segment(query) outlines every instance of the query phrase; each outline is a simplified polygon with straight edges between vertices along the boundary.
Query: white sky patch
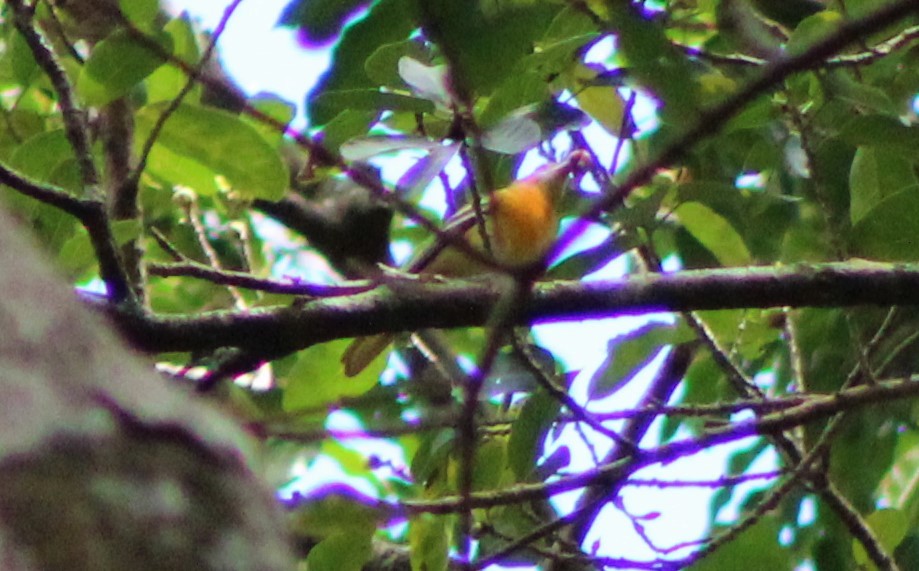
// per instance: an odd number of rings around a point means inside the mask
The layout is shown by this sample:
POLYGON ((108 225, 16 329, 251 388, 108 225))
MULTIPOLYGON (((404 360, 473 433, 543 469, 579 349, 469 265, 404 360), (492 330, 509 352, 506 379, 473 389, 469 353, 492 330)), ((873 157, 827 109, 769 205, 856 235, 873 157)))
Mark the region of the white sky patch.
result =
MULTIPOLYGON (((277 19, 290 0, 249 0, 241 3, 234 13, 218 43, 221 60, 225 68, 244 91, 250 96, 262 91, 275 93, 298 107, 298 117, 293 126, 303 127, 304 122, 303 110, 305 95, 315 84, 330 62, 330 50, 308 50, 298 44, 295 30, 276 26, 277 19)), ((220 20, 229 0, 167 0, 172 12, 177 13, 184 9, 189 11, 205 29, 213 29, 220 20)))

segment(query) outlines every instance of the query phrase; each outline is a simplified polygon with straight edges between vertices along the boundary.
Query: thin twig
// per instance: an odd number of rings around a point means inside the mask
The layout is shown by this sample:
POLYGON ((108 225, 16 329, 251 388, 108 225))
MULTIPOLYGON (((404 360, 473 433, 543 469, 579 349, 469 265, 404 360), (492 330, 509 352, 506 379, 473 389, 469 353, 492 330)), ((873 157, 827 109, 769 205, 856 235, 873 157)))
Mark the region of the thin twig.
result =
POLYGON ((80 170, 82 183, 90 193, 98 192, 100 177, 93 161, 84 112, 77 106, 72 86, 62 66, 36 29, 33 21, 34 9, 21 0, 9 0, 8 4, 14 13, 13 23, 26 42, 36 61, 48 77, 55 91, 62 115, 65 133, 74 152, 80 170))
POLYGON ((301 282, 297 279, 280 280, 256 277, 249 273, 220 269, 188 260, 184 262, 166 264, 160 263, 148 264, 149 275, 161 277, 191 277, 209 281, 218 285, 230 286, 276 294, 303 296, 322 298, 349 296, 369 291, 377 287, 376 282, 366 280, 339 283, 330 285, 301 282))
MULTIPOLYGON (((224 31, 231 17, 243 0, 233 0, 230 4, 226 7, 219 22, 213 31, 209 42, 200 60, 196 66, 183 69, 187 74, 187 81, 157 119, 142 147, 133 178, 137 181, 144 170, 150 153, 163 128, 170 117, 177 111, 185 97, 199 81, 201 76, 201 71, 214 55, 217 42, 224 31)), ((136 31, 147 40, 145 44, 152 44, 158 47, 160 52, 166 51, 157 43, 151 40, 142 32, 136 31)))

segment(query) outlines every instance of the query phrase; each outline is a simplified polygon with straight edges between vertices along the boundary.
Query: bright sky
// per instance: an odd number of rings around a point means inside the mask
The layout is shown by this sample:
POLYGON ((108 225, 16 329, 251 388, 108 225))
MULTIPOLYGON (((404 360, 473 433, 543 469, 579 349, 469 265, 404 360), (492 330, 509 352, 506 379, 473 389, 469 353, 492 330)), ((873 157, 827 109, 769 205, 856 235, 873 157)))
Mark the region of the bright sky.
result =
MULTIPOLYGON (((289 0, 247 0, 242 2, 236 10, 218 44, 223 64, 244 91, 251 95, 264 91, 275 93, 295 104, 302 111, 305 95, 314 84, 329 62, 329 51, 309 50, 303 49, 297 42, 295 35, 291 30, 275 26, 278 17, 289 0)), ((207 29, 213 29, 221 19, 229 0, 165 0, 176 11, 187 10, 207 29)))
MULTIPOLYGON (((221 57, 225 67, 243 89, 250 95, 263 91, 275 93, 295 104, 302 113, 304 97, 328 64, 328 51, 308 51, 298 44, 292 31, 275 27, 276 19, 289 0, 245 0, 239 6, 219 42, 221 57)), ((621 497, 633 516, 656 513, 662 515, 642 521, 649 535, 663 547, 701 537, 706 529, 711 490, 656 489, 649 493, 641 488, 626 488, 621 497)), ((617 318, 541 325, 535 328, 536 336, 572 369, 585 370, 572 387, 573 396, 582 403, 585 398, 583 391, 592 372, 603 360, 611 336, 641 324, 647 318, 617 318)), ((657 556, 635 536, 631 522, 617 509, 607 508, 585 543, 589 546, 599 539, 599 555, 652 559, 657 556)), ((723 473, 727 456, 736 449, 751 445, 753 441, 745 441, 732 446, 722 446, 692 458, 641 471, 636 477, 668 479, 693 480, 715 480, 723 473)), ((175 9, 187 9, 206 28, 211 29, 218 23, 229 0, 168 0, 175 9)), ((591 409, 598 412, 626 408, 641 399, 647 380, 631 383, 609 403, 592 403, 591 409)), ((572 470, 589 468, 590 457, 584 445, 566 429, 572 453, 572 470)), ((328 474, 336 471, 331 460, 319 459, 301 466, 303 476, 309 470, 312 480, 317 472, 328 474)), ((379 454, 386 443, 369 440, 349 442, 351 448, 379 454)), ((774 469, 774 456, 765 455, 756 462, 753 472, 774 469)), ((554 503, 562 510, 574 504, 577 493, 561 495, 554 503)), ((599 276, 607 279, 623 274, 621 264, 612 264, 599 276)), ((658 421, 645 441, 647 445, 658 441, 660 428, 658 421)), ((348 482, 369 493, 362 481, 351 478, 348 482)), ((587 133, 589 140, 601 145, 591 133, 587 133)), ((596 137, 609 137, 597 128, 596 137)), ((653 367, 643 373, 646 378, 653 367)))

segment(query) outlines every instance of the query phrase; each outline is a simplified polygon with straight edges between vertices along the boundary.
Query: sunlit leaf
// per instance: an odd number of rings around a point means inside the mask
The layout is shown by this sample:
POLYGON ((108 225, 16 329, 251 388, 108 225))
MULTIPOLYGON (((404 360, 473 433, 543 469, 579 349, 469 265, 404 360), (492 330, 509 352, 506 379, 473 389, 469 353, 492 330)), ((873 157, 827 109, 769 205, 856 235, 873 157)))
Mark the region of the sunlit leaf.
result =
POLYGON ((156 19, 160 14, 160 4, 158 0, 118 0, 119 7, 123 15, 137 28, 143 30, 147 30, 152 27, 156 19))
POLYGON ((681 224, 725 266, 740 266, 752 264, 752 257, 743 239, 729 222, 720 215, 701 203, 693 202, 687 202, 680 205, 675 212, 681 224))
POLYGON ((379 368, 371 367, 372 371, 364 371, 361 375, 341 381, 342 366, 340 360, 345 348, 350 344, 350 340, 340 340, 332 342, 316 345, 301 352, 296 363, 287 375, 283 401, 284 409, 290 411, 319 409, 336 403, 347 397, 359 396, 375 385, 379 374, 379 368))
MULTIPOLYGON (((170 101, 176 97, 188 82, 188 76, 181 70, 172 65, 162 65, 149 75, 145 82, 148 104, 163 101, 170 101)), ((162 31, 170 36, 173 49, 173 56, 193 66, 200 56, 194 30, 188 18, 188 16, 171 19, 162 31)), ((201 90, 200 85, 192 88, 191 92, 195 97, 201 90)), ((189 99, 189 101, 197 101, 197 99, 189 99)))
MULTIPOLYGON (((271 94, 262 93, 257 95, 249 100, 248 104, 253 108, 273 119, 278 123, 287 126, 293 119, 296 112, 296 106, 278 96, 271 94)), ((267 142, 276 148, 280 145, 284 135, 284 131, 263 121, 255 120, 247 116, 243 116, 244 120, 263 136, 267 142)))
MULTIPOLYGON (((97 44, 82 68, 76 84, 77 91, 83 100, 90 105, 102 105, 123 95, 158 68, 165 62, 162 56, 134 38, 126 31, 114 33, 97 44)), ((149 37, 167 53, 172 52, 172 36, 164 32, 149 37)))
MULTIPOLYGON (((158 170, 172 182, 191 186, 198 192, 204 194, 213 193, 217 188, 213 178, 207 184, 199 174, 197 178, 186 178, 184 169, 174 169, 176 157, 181 157, 187 165, 210 170, 211 177, 224 176, 236 191, 247 197, 273 199, 279 198, 287 188, 289 177, 287 170, 278 153, 256 129, 232 114, 220 110, 181 104, 161 130, 151 153, 149 168, 155 172, 158 170)), ((137 112, 135 136, 139 147, 144 144, 166 108, 166 103, 146 106, 137 112)))

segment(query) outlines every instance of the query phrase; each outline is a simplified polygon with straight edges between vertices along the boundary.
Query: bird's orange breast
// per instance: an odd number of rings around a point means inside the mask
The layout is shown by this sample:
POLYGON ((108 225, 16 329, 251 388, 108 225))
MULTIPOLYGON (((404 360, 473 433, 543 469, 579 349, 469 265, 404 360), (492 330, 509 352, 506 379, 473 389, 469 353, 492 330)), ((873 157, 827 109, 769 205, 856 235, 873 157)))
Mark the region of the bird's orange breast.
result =
POLYGON ((558 229, 558 220, 554 206, 547 195, 537 184, 527 181, 520 181, 493 196, 490 234, 493 239, 492 249, 497 261, 509 265, 521 265, 535 262, 546 253, 556 236, 558 229))

